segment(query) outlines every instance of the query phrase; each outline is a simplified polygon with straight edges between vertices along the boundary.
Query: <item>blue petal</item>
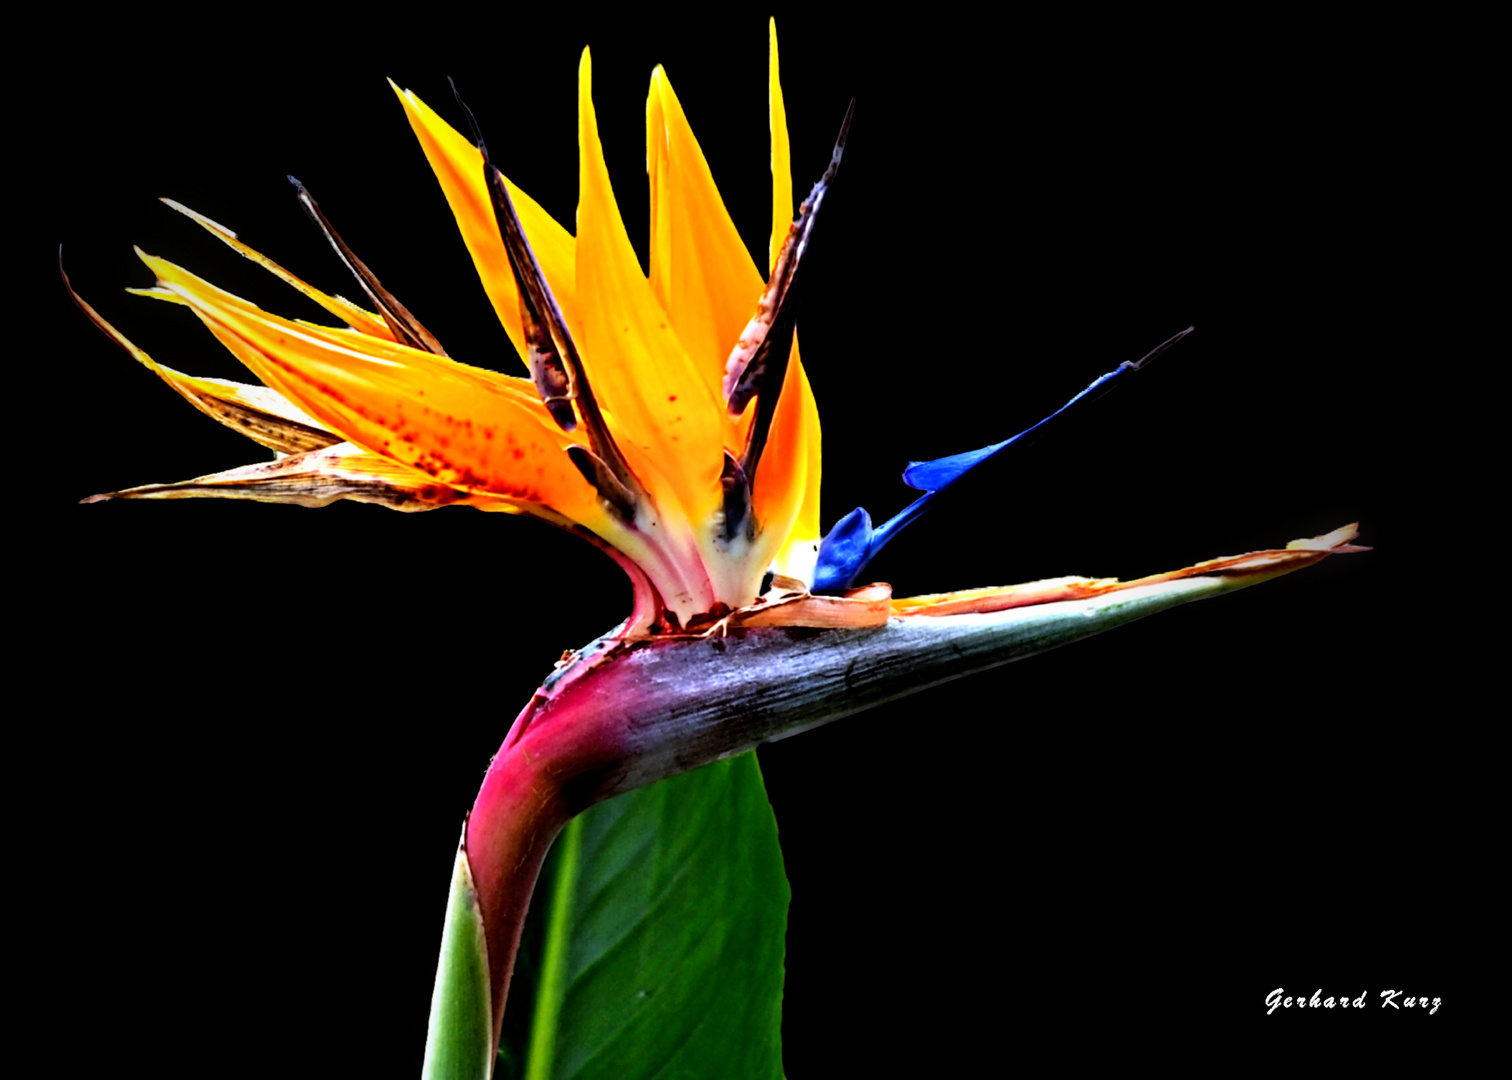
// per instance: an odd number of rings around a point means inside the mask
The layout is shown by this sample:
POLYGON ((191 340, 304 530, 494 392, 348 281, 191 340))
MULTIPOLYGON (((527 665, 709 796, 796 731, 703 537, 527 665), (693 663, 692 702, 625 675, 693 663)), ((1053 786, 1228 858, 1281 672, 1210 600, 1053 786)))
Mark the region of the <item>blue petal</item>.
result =
POLYGON ((1016 436, 1010 439, 976 450, 956 454, 926 462, 911 462, 903 474, 904 482, 917 490, 929 492, 942 490, 1017 440, 1016 436))
POLYGON ((814 592, 838 592, 850 587, 856 578, 889 541, 927 510, 937 496, 968 474, 1010 446, 1026 439, 1077 403, 1104 391, 1119 374, 1133 367, 1125 365, 1101 377, 1055 412, 1030 428, 1006 440, 979 449, 925 462, 912 462, 902 476, 906 484, 925 493, 900 512, 874 530, 866 510, 859 508, 842 518, 822 541, 815 571, 814 592))
POLYGON ((857 508, 839 520, 821 542, 812 590, 816 593, 844 591, 870 560, 873 534, 870 516, 864 508, 857 508))
POLYGON ((1031 440, 1046 426, 1079 403, 1093 400, 1111 388, 1122 374, 1139 369, 1193 330, 1189 327, 1156 347, 1138 362, 1125 363, 1095 380, 1053 413, 1013 437, 978 449, 924 462, 911 462, 902 477, 906 485, 925 493, 898 514, 873 531, 868 513, 861 507, 842 518, 822 541, 815 571, 814 592, 839 592, 849 587, 871 559, 905 526, 923 514, 939 494, 1010 446, 1031 440))

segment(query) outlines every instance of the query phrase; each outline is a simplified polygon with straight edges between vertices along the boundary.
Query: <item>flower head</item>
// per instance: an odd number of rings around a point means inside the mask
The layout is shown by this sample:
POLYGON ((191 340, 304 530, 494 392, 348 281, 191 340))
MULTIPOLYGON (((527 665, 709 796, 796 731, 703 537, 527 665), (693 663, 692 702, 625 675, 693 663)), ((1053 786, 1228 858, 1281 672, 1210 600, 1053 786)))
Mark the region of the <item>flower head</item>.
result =
POLYGON ((1183 331, 1138 362, 1121 364, 1030 430, 980 449, 910 466, 903 479, 924 494, 876 529, 863 509, 844 516, 820 537, 820 420, 797 348, 794 295, 802 261, 844 145, 848 114, 828 168, 794 216, 787 132, 773 24, 769 64, 772 206, 767 275, 754 264, 732 222, 665 70, 652 73, 646 113, 651 236, 649 274, 642 274, 610 185, 593 106, 591 57, 585 49, 578 72, 579 202, 574 236, 497 169, 480 136, 466 138, 411 92, 393 87, 453 212, 482 284, 530 377, 508 376, 457 361, 349 247, 296 180, 300 202, 358 281, 373 310, 317 290, 240 241, 232 231, 170 200, 163 200, 313 300, 344 325, 330 326, 278 317, 164 259, 138 252, 158 280, 142 294, 186 306, 262 382, 260 386, 193 377, 158 364, 74 294, 78 305, 99 327, 202 411, 276 452, 277 459, 177 483, 137 487, 88 499, 218 496, 318 506, 346 498, 410 511, 458 504, 541 517, 596 543, 627 571, 635 587, 636 605, 620 636, 737 626, 874 627, 895 616, 977 613, 1090 597, 1182 577, 1221 574, 1257 580, 1350 547, 1351 528, 1280 551, 1255 552, 1133 582, 1079 578, 895 600, 888 585, 850 588, 877 550, 963 476, 1141 365, 1190 331, 1183 331), (758 596, 770 570, 774 587, 758 596))
POLYGON ((754 603, 767 569, 808 577, 818 542, 819 420, 793 335, 793 284, 831 169, 794 222, 786 129, 773 30, 770 69, 773 204, 769 283, 738 237, 665 70, 654 70, 647 107, 647 158, 651 195, 651 271, 642 274, 610 185, 593 108, 591 58, 585 50, 579 72, 580 192, 575 237, 498 172, 483 146, 461 135, 411 92, 394 89, 451 206, 488 297, 531 377, 510 377, 456 361, 350 250, 301 185, 299 198, 360 282, 375 312, 314 289, 245 245, 229 230, 174 203, 169 203, 312 298, 346 325, 320 326, 271 314, 164 259, 140 253, 158 280, 148 295, 186 305, 264 386, 194 378, 158 365, 79 300, 97 324, 199 408, 279 453, 278 460, 173 484, 142 487, 95 498, 224 496, 319 505, 347 497, 410 510, 454 504, 533 514, 580 533, 609 551, 636 581, 638 626, 683 626, 754 603))

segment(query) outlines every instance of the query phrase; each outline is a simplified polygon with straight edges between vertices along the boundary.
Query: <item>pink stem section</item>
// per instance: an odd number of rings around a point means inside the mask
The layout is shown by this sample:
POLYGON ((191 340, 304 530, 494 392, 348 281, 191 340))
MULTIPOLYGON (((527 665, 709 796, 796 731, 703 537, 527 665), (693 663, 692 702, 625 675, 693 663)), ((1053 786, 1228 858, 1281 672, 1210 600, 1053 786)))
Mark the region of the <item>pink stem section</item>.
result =
POLYGON ((482 914, 489 959, 494 1048, 496 1052, 513 967, 532 893, 550 846, 567 821, 611 793, 612 785, 604 780, 620 771, 614 764, 625 760, 627 749, 619 735, 621 711, 600 708, 572 709, 555 724, 534 723, 560 690, 594 665, 597 656, 562 671, 563 678, 551 678, 518 716, 499 753, 493 759, 466 825, 465 846, 482 914))
MULTIPOLYGON (((569 817, 553 787, 541 784, 535 767, 527 755, 502 751, 493 759, 467 823, 464 845, 480 904, 488 952, 492 1019, 492 1051, 497 1052, 506 998, 522 931, 534 888, 549 847, 569 817)), ((522 715, 521 720, 535 705, 534 699, 522 715)))

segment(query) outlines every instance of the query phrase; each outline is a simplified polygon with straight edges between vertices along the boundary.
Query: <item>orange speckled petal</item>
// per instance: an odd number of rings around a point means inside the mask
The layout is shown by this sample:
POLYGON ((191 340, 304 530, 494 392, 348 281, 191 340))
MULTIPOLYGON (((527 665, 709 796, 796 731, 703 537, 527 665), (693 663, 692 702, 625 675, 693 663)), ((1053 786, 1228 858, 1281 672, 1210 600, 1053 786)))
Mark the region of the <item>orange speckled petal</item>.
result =
POLYGON ((650 193, 651 248, 649 278, 651 287, 673 324, 687 352, 717 398, 730 349, 736 344, 766 286, 740 237, 718 191, 705 158, 662 66, 653 71, 647 105, 647 156, 650 193))
POLYGON ((508 378, 398 344, 300 325, 249 307, 220 302, 220 291, 167 261, 143 255, 163 286, 182 296, 200 317, 233 351, 257 376, 347 440, 465 491, 494 494, 545 507, 597 531, 605 515, 597 497, 563 451, 570 440, 554 426, 526 380, 508 378))
MULTIPOLYGON (((413 94, 390 83, 400 99, 410 123, 445 194, 485 290, 516 351, 522 359, 528 355, 520 319, 518 291, 484 180, 482 153, 413 94)), ((533 200, 505 178, 525 232, 569 327, 576 328, 575 244, 572 236, 533 200)))
POLYGON ((614 199, 599 137, 591 97, 591 60, 586 49, 581 62, 579 91, 580 187, 578 218, 577 284, 580 309, 578 342, 587 376, 605 410, 615 415, 620 432, 658 464, 673 492, 654 491, 652 477, 641 478, 660 501, 672 494, 688 520, 698 525, 712 516, 720 502, 723 453, 721 407, 707 380, 696 370, 641 271, 614 199))
POLYGON ((785 110, 779 77, 779 59, 774 17, 769 20, 769 108, 771 139, 772 203, 772 230, 769 242, 769 258, 768 275, 774 270, 780 249, 790 230, 793 218, 793 200, 789 141, 785 110))

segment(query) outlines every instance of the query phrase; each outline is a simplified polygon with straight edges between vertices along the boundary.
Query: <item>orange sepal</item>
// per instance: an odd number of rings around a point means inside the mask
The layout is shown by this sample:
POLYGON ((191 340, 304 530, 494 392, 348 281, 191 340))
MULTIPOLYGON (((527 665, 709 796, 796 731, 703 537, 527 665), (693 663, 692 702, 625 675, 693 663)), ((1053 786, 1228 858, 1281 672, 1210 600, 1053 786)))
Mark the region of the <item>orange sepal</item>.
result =
MULTIPOLYGON (((752 483, 752 509, 760 532, 756 541, 763 547, 762 564, 775 558, 795 532, 795 526, 805 501, 811 455, 809 451, 810 419, 817 419, 814 414, 806 414, 805 392, 808 383, 801 370, 796 337, 765 446, 752 483)), ((813 435, 817 436, 817 424, 813 424, 813 435)), ((813 405, 810 393, 807 405, 813 405)))
POLYGON ((774 270, 781 247, 788 235, 793 221, 793 200, 790 157, 790 147, 784 102, 779 77, 779 56, 774 17, 769 19, 769 112, 771 147, 772 197, 772 229, 769 242, 768 275, 774 270))
POLYGON ((548 508, 596 531, 605 514, 596 496, 563 451, 570 439, 553 424, 527 380, 513 379, 395 343, 299 324, 261 311, 170 263, 143 254, 162 285, 183 298, 201 319, 259 378, 288 397, 317 420, 353 443, 463 490, 496 495, 548 508))
POLYGON ((720 402, 696 370, 640 268, 628 238, 609 181, 591 97, 591 59, 586 49, 581 60, 579 87, 580 187, 578 217, 577 283, 581 311, 574 327, 588 380, 605 411, 615 415, 618 436, 641 448, 661 469, 672 491, 657 490, 653 478, 641 477, 659 503, 671 495, 686 518, 695 525, 711 519, 720 501, 723 446, 720 402))
MULTIPOLYGON (((390 81, 447 199, 484 288, 502 325, 522 360, 528 355, 520 317, 518 291, 485 182, 482 153, 409 90, 402 90, 390 81)), ((526 235, 569 327, 577 327, 575 244, 573 237, 529 196, 505 178, 508 189, 526 235)))
POLYGON ((521 510, 518 505, 488 506, 505 500, 462 492, 392 460, 345 442, 171 484, 145 485, 90 497, 82 502, 90 503, 114 499, 165 499, 211 497, 321 507, 339 499, 372 503, 404 511, 421 511, 449 505, 483 505, 491 509, 521 510))
MULTIPOLYGON (((160 364, 121 333, 73 290, 67 275, 62 273, 64 285, 77 306, 94 325, 203 413, 220 423, 277 452, 294 454, 331 445, 342 441, 272 388, 224 380, 191 376, 160 364)), ((177 295, 165 294, 165 298, 181 302, 177 295)))
MULTIPOLYGON (((653 70, 647 104, 647 155, 650 198, 650 285, 715 400, 720 397, 725 364, 766 286, 738 233, 717 188, 705 158, 663 67, 653 70)), ((742 437, 749 421, 730 424, 742 437)), ((739 446, 735 438, 727 435, 728 445, 739 446)))
POLYGON ((240 240, 235 232, 216 222, 171 199, 161 198, 161 202, 191 219, 243 256, 259 265, 362 334, 390 341, 394 340, 394 335, 380 315, 368 311, 342 297, 330 295, 316 289, 240 240))

